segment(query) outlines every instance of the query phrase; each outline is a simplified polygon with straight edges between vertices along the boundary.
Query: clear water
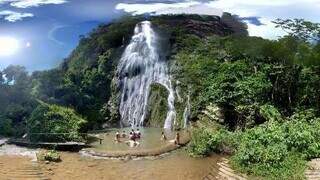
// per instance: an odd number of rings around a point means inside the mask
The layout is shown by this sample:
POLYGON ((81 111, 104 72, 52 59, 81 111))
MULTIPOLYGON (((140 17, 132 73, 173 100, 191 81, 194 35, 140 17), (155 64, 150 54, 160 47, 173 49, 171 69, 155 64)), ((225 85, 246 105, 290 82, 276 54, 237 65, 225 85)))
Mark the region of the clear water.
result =
POLYGON ((168 102, 168 109, 167 116, 165 121, 164 128, 171 128, 176 116, 174 104, 175 97, 174 96, 174 92, 168 72, 167 62, 161 51, 161 43, 163 39, 153 30, 151 23, 147 20, 136 25, 133 37, 130 43, 126 48, 120 60, 118 67, 119 84, 121 88, 120 112, 121 118, 121 127, 141 127, 143 124, 147 114, 147 104, 151 83, 158 83, 164 86, 169 91, 168 102))

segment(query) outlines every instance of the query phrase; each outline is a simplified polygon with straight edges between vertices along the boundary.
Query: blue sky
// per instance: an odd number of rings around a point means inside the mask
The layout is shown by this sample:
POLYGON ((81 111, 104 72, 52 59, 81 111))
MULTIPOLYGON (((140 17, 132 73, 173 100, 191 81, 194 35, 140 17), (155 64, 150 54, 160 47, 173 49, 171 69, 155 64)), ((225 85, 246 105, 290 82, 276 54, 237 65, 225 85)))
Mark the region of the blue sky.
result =
POLYGON ((277 18, 304 18, 316 22, 320 22, 320 0, 218 0, 216 1, 206 0, 101 0, 0 0, 0 69, 4 68, 10 64, 17 64, 26 66, 29 71, 48 69, 55 67, 65 58, 68 56, 78 43, 80 35, 86 34, 99 24, 109 22, 121 16, 126 13, 133 14, 138 14, 151 13, 155 15, 159 14, 186 13, 193 13, 217 15, 221 15, 223 11, 230 12, 237 15, 247 22, 249 27, 250 35, 258 36, 273 39, 284 34, 281 30, 274 29, 273 25, 271 21, 277 18), (10 51, 10 53, 1 53, 10 51))

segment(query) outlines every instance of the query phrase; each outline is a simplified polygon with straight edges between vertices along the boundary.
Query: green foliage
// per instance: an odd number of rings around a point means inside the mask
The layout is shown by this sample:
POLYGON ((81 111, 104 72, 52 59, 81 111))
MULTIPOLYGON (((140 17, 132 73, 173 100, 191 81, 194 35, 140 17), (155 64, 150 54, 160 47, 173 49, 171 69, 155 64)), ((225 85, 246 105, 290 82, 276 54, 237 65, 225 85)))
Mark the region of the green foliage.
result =
POLYGON ((161 84, 153 83, 150 88, 150 93, 148 99, 148 107, 147 111, 148 111, 146 120, 144 125, 150 127, 163 127, 166 117, 168 109, 167 100, 167 98, 169 94, 168 90, 163 86, 161 84))
POLYGON ((278 122, 282 121, 282 116, 280 112, 279 113, 278 109, 273 106, 269 104, 265 104, 265 105, 260 106, 260 112, 259 112, 262 117, 268 121, 274 121, 278 122))
POLYGON ((30 117, 27 122, 28 131, 30 138, 30 140, 35 141, 47 141, 45 142, 51 141, 55 142, 64 141, 81 141, 83 140, 80 133, 81 127, 87 122, 77 115, 74 110, 67 108, 55 105, 51 105, 41 102, 38 106, 32 113, 30 117))
POLYGON ((284 37, 276 41, 270 41, 255 37, 211 37, 204 40, 192 35, 185 35, 180 35, 176 38, 179 49, 177 54, 174 57, 175 63, 171 71, 176 79, 180 81, 182 85, 179 85, 183 92, 187 92, 191 89, 190 93, 191 95, 192 117, 196 117, 201 111, 211 103, 217 104, 224 110, 224 114, 226 118, 225 122, 231 129, 235 129, 253 126, 262 123, 270 117, 264 117, 271 112, 267 112, 268 106, 261 112, 260 107, 265 104, 273 106, 286 116, 291 115, 296 109, 311 108, 319 109, 319 77, 320 73, 319 66, 314 66, 319 62, 318 47, 298 40, 298 39, 290 36, 284 37))
POLYGON ((303 107, 311 108, 312 107, 316 107, 316 109, 320 109, 320 89, 316 87, 320 87, 320 78, 319 69, 313 68, 303 68, 299 76, 299 83, 297 97, 297 101, 298 106, 303 107))
POLYGON ((191 155, 207 155, 213 152, 226 152, 224 148, 228 144, 227 153, 232 148, 231 152, 233 152, 232 163, 238 170, 252 175, 265 177, 269 179, 304 179, 304 170, 306 166, 306 160, 320 156, 320 118, 317 117, 315 110, 311 109, 297 112, 286 121, 281 120, 281 115, 273 106, 265 105, 260 108, 263 116, 269 120, 263 124, 241 132, 230 132, 222 129, 215 131, 205 128, 196 130, 193 134, 192 140, 190 144, 189 151, 191 155))
POLYGON ((12 136, 14 131, 12 122, 11 120, 6 118, 2 116, 0 116, 0 135, 5 136, 12 136))
POLYGON ((241 134, 241 141, 233 158, 233 160, 236 166, 248 173, 252 173, 259 176, 270 176, 274 178, 279 177, 285 178, 287 179, 299 174, 302 176, 301 172, 303 172, 300 168, 304 169, 305 165, 304 161, 310 158, 317 157, 319 156, 320 145, 319 140, 319 132, 318 130, 320 121, 315 118, 314 113, 313 118, 309 110, 308 113, 302 112, 294 115, 291 120, 284 123, 276 122, 268 122, 265 124, 255 128, 247 130, 241 134), (308 122, 311 118, 313 122, 308 122), (297 164, 293 163, 295 160, 297 164))
POLYGON ((56 162, 60 162, 61 160, 59 152, 58 152, 55 150, 50 150, 46 151, 42 151, 37 154, 37 156, 38 160, 43 161, 56 162))
POLYGON ((212 135, 213 134, 208 131, 208 129, 197 129, 196 130, 192 132, 192 139, 189 145, 188 151, 191 156, 201 156, 208 155, 214 148, 211 139, 213 139, 212 135))
MULTIPOLYGON (((263 177, 265 179, 289 179, 287 180, 294 179, 306 179, 304 174, 306 167, 306 162, 299 153, 289 153, 283 150, 277 148, 285 148, 280 144, 273 147, 268 147, 270 148, 262 150, 261 147, 257 147, 255 151, 259 151, 259 155, 263 155, 263 158, 259 159, 259 161, 263 161, 266 163, 253 163, 249 165, 240 165, 236 163, 240 159, 232 158, 232 164, 240 171, 251 175, 263 177), (283 161, 279 162, 279 157, 283 158, 283 161), (282 157, 283 154, 286 157, 282 157)), ((258 154, 254 154, 254 156, 258 156, 258 154)))
POLYGON ((206 98, 212 102, 225 105, 226 104, 233 106, 236 106, 242 104, 251 104, 261 99, 263 100, 265 95, 269 92, 271 88, 271 84, 268 80, 265 74, 261 72, 257 73, 253 73, 248 64, 243 61, 238 61, 233 63, 228 62, 222 63, 219 67, 218 71, 214 77, 208 82, 209 85, 206 98))
POLYGON ((15 66, 11 65, 6 68, 2 71, 0 71, 0 124, 0 134, 8 136, 19 136, 25 133, 25 121, 29 116, 32 110, 35 106, 35 102, 30 94, 31 90, 30 81, 31 83, 30 77, 24 67, 20 66, 15 66))
POLYGON ((237 142, 237 135, 236 133, 232 133, 228 131, 223 129, 219 129, 218 131, 214 131, 210 129, 206 128, 200 128, 194 130, 193 129, 191 142, 190 142, 188 147, 188 151, 190 155, 195 157, 208 155, 212 152, 224 152, 231 153, 236 146, 237 142))
POLYGON ((55 103, 61 103, 61 100, 58 98, 62 92, 61 85, 63 81, 63 71, 60 69, 53 69, 51 70, 43 71, 39 71, 33 72, 31 77, 32 81, 32 88, 31 93, 34 98, 37 98, 42 100, 46 102, 55 103))

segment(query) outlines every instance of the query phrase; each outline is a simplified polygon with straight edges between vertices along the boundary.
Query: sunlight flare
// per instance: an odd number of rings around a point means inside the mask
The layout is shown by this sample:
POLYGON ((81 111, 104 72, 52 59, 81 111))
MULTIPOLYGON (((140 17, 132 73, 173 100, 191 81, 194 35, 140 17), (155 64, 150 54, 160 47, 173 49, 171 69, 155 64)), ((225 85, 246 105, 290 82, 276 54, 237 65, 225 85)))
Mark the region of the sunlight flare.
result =
POLYGON ((15 54, 19 48, 19 43, 17 39, 10 37, 0 37, 0 56, 9 56, 15 54))

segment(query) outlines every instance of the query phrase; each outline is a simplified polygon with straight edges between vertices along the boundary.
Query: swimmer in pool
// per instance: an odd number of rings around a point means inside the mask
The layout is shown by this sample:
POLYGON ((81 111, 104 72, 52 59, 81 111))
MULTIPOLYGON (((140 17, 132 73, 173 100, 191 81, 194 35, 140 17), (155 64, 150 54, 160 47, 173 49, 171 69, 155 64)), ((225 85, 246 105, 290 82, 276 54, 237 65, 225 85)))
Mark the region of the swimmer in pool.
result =
POLYGON ((165 135, 163 131, 161 134, 161 139, 162 141, 166 141, 167 139, 166 135, 165 135))
POLYGON ((176 144, 174 145, 179 145, 180 143, 180 136, 179 132, 177 132, 174 139, 169 141, 170 142, 176 144))
POLYGON ((138 142, 134 140, 136 139, 132 140, 126 141, 126 143, 129 147, 134 148, 132 147, 137 147, 141 144, 138 142))
POLYGON ((136 138, 139 139, 141 138, 141 134, 139 129, 138 128, 136 132, 135 135, 136 133, 136 138))
POLYGON ((115 137, 114 141, 117 143, 121 142, 120 141, 120 135, 119 131, 117 131, 115 137))
POLYGON ((126 138, 126 134, 124 130, 121 135, 122 138, 126 138))
POLYGON ((135 140, 135 137, 132 131, 131 133, 130 131, 129 136, 129 140, 135 140))

